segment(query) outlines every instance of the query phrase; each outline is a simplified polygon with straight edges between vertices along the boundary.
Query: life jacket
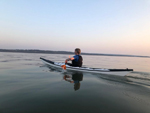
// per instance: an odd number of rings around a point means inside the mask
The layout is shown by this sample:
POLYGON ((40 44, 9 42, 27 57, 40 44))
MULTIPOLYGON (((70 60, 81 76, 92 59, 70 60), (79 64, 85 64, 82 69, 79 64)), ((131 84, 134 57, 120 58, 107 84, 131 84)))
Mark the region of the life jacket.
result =
POLYGON ((78 67, 82 67, 82 60, 83 62, 82 56, 78 55, 79 57, 78 61, 72 60, 72 66, 78 67))

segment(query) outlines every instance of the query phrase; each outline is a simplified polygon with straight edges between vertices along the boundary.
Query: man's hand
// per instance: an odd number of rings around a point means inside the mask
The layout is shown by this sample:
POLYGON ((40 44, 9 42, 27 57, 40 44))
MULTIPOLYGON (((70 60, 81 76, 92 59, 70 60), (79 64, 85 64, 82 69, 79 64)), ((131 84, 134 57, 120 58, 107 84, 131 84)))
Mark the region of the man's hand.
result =
POLYGON ((67 61, 74 60, 74 57, 70 58, 69 58, 65 60, 65 63, 67 63, 67 61))
POLYGON ((67 60, 65 60, 65 65, 67 62, 67 60))

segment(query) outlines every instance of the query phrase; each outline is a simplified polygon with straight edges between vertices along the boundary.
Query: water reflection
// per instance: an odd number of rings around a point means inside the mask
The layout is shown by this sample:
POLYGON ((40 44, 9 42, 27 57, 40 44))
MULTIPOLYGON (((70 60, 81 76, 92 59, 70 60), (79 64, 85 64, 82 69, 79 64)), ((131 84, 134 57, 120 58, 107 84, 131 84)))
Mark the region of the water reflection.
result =
POLYGON ((53 67, 51 67, 47 65, 46 65, 50 70, 48 71, 53 72, 62 72, 63 76, 63 80, 64 80, 70 83, 74 83, 74 89, 75 91, 79 90, 81 85, 80 81, 84 80, 83 79, 83 74, 84 73, 80 72, 72 71, 74 72, 70 71, 65 71, 61 69, 53 67))
MULTIPOLYGON (((123 77, 121 76, 113 75, 112 77, 112 75, 96 74, 92 74, 93 77, 93 75, 96 76, 98 78, 105 80, 110 82, 111 80, 112 84, 114 83, 115 84, 117 83, 115 82, 120 83, 130 84, 134 85, 132 84, 136 85, 145 86, 149 88, 150 86, 149 77, 150 79, 149 75, 150 75, 149 73, 140 73, 140 74, 137 72, 133 72, 128 75, 123 77)), ((81 83, 79 82, 83 80, 83 74, 84 73, 80 72, 64 71, 64 70, 48 66, 50 70, 48 71, 54 72, 52 71, 57 72, 62 72, 63 76, 63 78, 66 82, 67 81, 71 83, 74 83, 74 89, 75 91, 80 89, 81 83)))
POLYGON ((83 73, 75 72, 70 75, 68 74, 64 74, 63 79, 68 82, 73 83, 74 83, 74 89, 75 91, 80 89, 81 83, 79 82, 83 80, 83 73))

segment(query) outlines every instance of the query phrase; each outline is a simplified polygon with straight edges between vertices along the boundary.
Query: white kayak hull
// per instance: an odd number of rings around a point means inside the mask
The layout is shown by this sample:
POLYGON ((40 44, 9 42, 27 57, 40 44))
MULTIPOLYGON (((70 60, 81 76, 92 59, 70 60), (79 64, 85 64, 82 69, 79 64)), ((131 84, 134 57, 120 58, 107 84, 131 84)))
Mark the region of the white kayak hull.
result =
MULTIPOLYGON (((113 75, 124 76, 133 71, 133 69, 109 69, 95 68, 80 67, 75 67, 66 65, 66 70, 73 71, 85 72, 94 73, 98 73, 102 74, 113 75)), ((65 65, 65 63, 59 63, 44 59, 45 58, 40 58, 44 64, 47 64, 48 66, 57 68, 62 69, 61 65, 65 65)))

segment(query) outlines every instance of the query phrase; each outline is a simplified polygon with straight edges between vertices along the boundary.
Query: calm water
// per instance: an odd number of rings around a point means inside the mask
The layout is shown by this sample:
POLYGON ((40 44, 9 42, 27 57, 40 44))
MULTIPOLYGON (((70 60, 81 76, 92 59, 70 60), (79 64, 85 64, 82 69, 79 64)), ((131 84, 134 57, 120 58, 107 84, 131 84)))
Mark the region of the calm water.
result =
POLYGON ((69 72, 65 72, 61 70, 57 70, 49 68, 40 61, 39 57, 43 57, 54 61, 63 62, 69 55, 53 54, 49 54, 15 53, 0 53, 0 113, 150 113, 150 58, 123 57, 103 56, 89 56, 87 55, 83 56, 84 60, 84 66, 92 67, 107 68, 133 68, 134 72, 124 77, 108 75, 95 74, 85 73, 69 72))

